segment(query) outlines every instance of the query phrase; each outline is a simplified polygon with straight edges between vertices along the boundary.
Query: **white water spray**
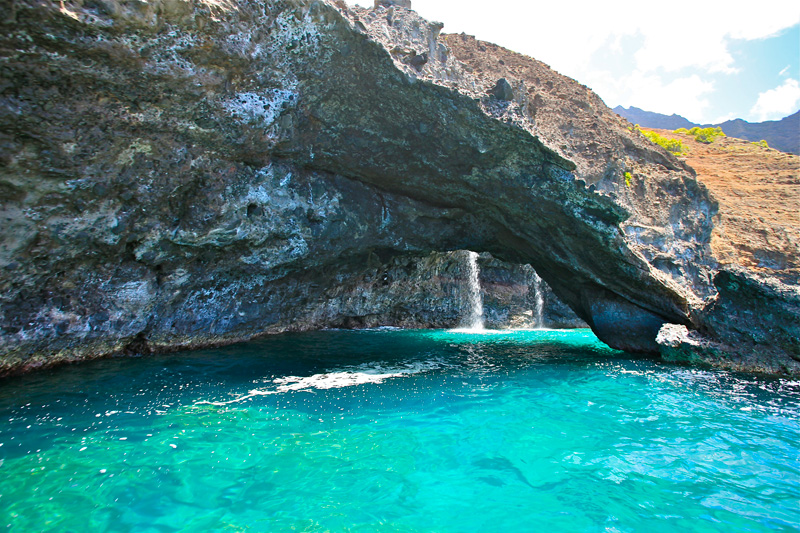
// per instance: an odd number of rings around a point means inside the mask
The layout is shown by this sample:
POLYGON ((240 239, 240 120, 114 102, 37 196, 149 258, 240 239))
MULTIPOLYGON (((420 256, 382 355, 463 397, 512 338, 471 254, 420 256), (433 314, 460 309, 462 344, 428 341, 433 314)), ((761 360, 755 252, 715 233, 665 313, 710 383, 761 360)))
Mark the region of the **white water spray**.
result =
POLYGON ((483 302, 479 279, 479 269, 477 261, 479 253, 468 251, 468 290, 470 306, 470 312, 464 321, 464 327, 471 330, 484 330, 483 317, 483 302))
POLYGON ((535 304, 534 315, 535 319, 534 326, 537 330, 543 328, 544 296, 542 288, 542 281, 537 272, 534 272, 534 278, 533 287, 535 295, 535 304))

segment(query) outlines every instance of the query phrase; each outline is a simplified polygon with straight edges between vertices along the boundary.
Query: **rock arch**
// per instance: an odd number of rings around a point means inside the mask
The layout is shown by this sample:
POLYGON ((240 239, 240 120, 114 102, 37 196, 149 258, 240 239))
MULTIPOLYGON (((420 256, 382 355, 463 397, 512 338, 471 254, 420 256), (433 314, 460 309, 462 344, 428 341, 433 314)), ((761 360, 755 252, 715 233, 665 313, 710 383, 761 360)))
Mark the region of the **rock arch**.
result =
POLYGON ((696 312, 715 291, 708 243, 716 205, 686 166, 644 139, 588 89, 529 58, 514 55, 503 72, 475 70, 468 62, 491 56, 496 47, 465 36, 440 36, 441 24, 427 22, 400 4, 368 10, 314 0, 129 3, 117 0, 54 5, 18 0, 11 31, 0 39, 9 84, 2 92, 4 158, 0 173, 6 227, 0 252, 3 372, 129 350, 167 350, 237 341, 267 332, 320 326, 306 311, 330 289, 399 254, 462 249, 487 252, 512 263, 531 263, 558 295, 610 345, 631 350, 656 351, 655 335, 664 322, 697 327, 696 312), (493 90, 502 78, 503 99, 493 90))

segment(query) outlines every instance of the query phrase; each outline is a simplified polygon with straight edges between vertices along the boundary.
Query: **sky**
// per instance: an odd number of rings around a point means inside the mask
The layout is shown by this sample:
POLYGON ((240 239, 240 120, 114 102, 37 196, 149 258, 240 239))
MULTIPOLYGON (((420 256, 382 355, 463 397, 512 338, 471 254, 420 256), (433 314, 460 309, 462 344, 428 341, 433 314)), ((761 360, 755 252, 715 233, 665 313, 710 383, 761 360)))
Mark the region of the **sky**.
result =
MULTIPOLYGON (((650 2, 639 0, 566 1, 562 0, 412 0, 412 8, 428 20, 445 23, 442 32, 457 33, 464 32, 538 59, 557 71, 591 87, 610 106, 636 107, 669 115, 675 113, 697 123, 719 123, 728 119, 741 118, 751 122, 779 119, 800 110, 800 2, 796 0, 695 0, 691 2, 650 2)), ((346 0, 351 4, 372 7, 372 0, 346 0)))

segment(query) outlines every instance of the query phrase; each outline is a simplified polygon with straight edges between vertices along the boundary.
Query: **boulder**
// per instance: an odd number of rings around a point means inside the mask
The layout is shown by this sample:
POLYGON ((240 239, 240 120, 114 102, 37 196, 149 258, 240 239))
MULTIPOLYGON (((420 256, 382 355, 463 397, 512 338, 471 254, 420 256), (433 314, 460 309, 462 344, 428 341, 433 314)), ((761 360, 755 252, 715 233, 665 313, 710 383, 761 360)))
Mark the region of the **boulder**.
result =
POLYGON ((491 95, 493 95, 496 99, 506 101, 510 101, 514 99, 514 93, 512 88, 508 81, 504 78, 500 78, 495 85, 491 91, 491 95))

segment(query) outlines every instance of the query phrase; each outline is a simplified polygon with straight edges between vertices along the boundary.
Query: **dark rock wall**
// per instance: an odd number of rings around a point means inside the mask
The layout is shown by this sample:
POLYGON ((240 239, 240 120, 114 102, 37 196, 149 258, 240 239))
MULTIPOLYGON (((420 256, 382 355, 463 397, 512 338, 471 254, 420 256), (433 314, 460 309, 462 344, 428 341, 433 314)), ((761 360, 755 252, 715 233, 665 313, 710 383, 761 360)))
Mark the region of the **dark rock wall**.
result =
POLYGON ((684 326, 665 326, 659 334, 659 341, 662 345, 661 355, 668 361, 711 364, 741 371, 758 371, 779 374, 797 374, 800 355, 800 291, 773 278, 759 277, 743 269, 737 268, 728 270, 720 270, 714 278, 714 282, 719 291, 717 297, 702 311, 703 327, 702 331, 688 331, 684 326))
MULTIPOLYGON (((471 310, 469 270, 466 251, 442 253, 436 252, 423 256, 397 256, 381 258, 379 253, 374 253, 366 259, 367 267, 366 273, 329 288, 322 299, 315 301, 300 313, 292 326, 304 329, 324 325, 328 327, 374 327, 381 326, 447 328, 464 326, 471 310)), ((542 282, 540 287, 543 309, 540 323, 536 315, 537 304, 536 273, 529 265, 515 265, 502 262, 485 253, 478 258, 480 290, 483 302, 484 327, 496 329, 545 327, 550 328, 588 327, 542 282)))

